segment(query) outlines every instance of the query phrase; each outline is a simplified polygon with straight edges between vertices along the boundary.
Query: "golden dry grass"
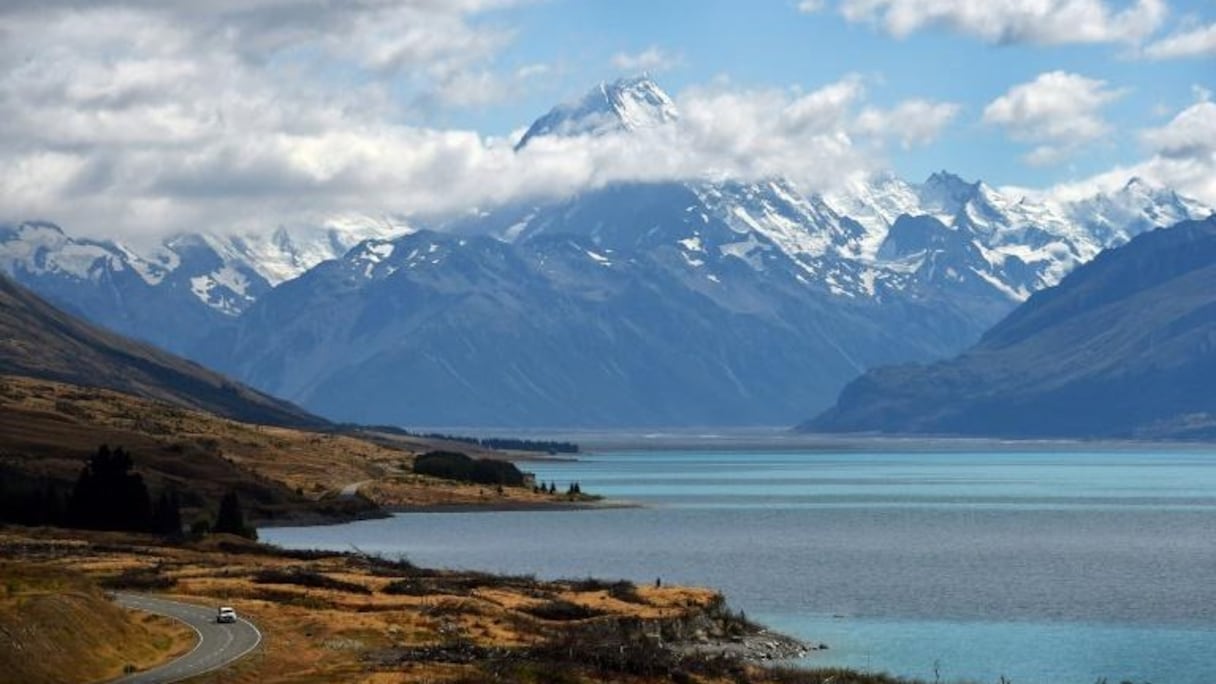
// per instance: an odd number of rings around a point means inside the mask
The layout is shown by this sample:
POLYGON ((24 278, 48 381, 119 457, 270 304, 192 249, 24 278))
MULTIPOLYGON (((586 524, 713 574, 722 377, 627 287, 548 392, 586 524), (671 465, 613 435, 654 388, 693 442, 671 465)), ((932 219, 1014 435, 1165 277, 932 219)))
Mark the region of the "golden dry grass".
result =
POLYGON ((125 570, 140 568, 175 582, 165 593, 188 601, 232 605, 256 622, 267 638, 256 655, 222 674, 222 681, 247 683, 352 681, 383 682, 441 682, 476 675, 476 667, 447 663, 419 663, 382 672, 367 662, 365 655, 381 649, 440 645, 461 642, 483 647, 524 647, 544 642, 574 624, 622 618, 669 619, 702 610, 716 599, 710 590, 675 587, 637 589, 641 603, 613 599, 605 588, 574 582, 542 582, 526 578, 503 578, 473 573, 441 572, 378 564, 373 560, 343 554, 298 560, 236 538, 219 536, 191 546, 165 546, 153 539, 116 533, 96 533, 0 528, 0 553, 24 556, 26 567, 44 568, 51 577, 70 568, 80 576, 98 580, 117 577, 125 570), (360 591, 257 581, 267 570, 318 576, 360 587, 360 591), (541 619, 527 610, 551 601, 565 601, 589 608, 596 616, 575 621, 541 619), (427 587, 421 595, 388 594, 385 588, 405 578, 427 587))
POLYGON ((119 676, 127 664, 144 669, 178 656, 192 648, 196 637, 188 627, 174 620, 122 609, 109 602, 95 584, 83 574, 62 566, 19 563, 11 561, 0 563, 0 669, 6 681, 27 682, 101 681, 119 676))
POLYGON ((275 515, 275 506, 287 512, 307 510, 310 504, 341 503, 339 493, 351 483, 361 483, 358 493, 379 506, 390 507, 453 505, 471 506, 542 505, 568 502, 564 495, 539 494, 522 487, 493 488, 415 475, 411 472, 415 454, 445 447, 484 457, 488 452, 468 445, 371 433, 368 440, 357 436, 248 424, 116 392, 27 378, 0 375, 0 463, 31 474, 73 479, 83 460, 102 443, 125 447, 153 483, 195 489, 257 488, 259 501, 273 501, 254 515, 275 515))

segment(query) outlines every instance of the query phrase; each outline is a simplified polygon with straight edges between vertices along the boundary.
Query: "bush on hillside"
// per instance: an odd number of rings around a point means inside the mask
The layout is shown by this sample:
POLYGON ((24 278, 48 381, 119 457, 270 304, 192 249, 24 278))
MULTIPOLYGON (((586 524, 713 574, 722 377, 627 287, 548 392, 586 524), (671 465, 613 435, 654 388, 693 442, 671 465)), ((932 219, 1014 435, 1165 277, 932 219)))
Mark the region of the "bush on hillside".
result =
POLYGON ((460 452, 432 451, 421 455, 415 458, 413 469, 416 474, 485 485, 524 486, 525 476, 515 465, 509 462, 489 459, 474 459, 460 452))

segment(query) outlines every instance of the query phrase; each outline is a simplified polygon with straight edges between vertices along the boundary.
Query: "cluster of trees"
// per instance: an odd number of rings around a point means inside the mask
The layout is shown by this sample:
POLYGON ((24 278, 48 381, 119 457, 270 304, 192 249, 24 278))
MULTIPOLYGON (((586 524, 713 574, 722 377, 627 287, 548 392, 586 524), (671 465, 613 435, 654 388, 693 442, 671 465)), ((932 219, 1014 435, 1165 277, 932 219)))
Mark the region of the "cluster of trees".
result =
MULTIPOLYGON (((558 490, 555 482, 551 481, 547 484, 542 482, 534 485, 533 490, 536 493, 541 493, 556 494, 558 490)), ((567 496, 574 496, 581 495, 581 485, 577 482, 573 482, 568 485, 566 492, 567 496)))
POLYGON ((490 437, 475 440, 480 445, 489 449, 537 452, 552 454, 575 454, 580 452, 579 444, 564 441, 532 440, 513 438, 504 438, 490 437))
POLYGON ((79 475, 68 502, 66 515, 69 526, 87 529, 136 531, 153 531, 173 534, 181 532, 180 508, 170 510, 162 509, 160 504, 171 507, 171 500, 163 494, 155 511, 146 485, 141 474, 133 471, 133 460, 122 447, 112 450, 104 444, 89 460, 79 475), (155 529, 154 518, 163 524, 172 519, 177 519, 177 529, 155 529))
MULTIPOLYGON (((181 500, 177 490, 162 490, 154 502, 141 474, 135 471, 131 455, 120 447, 112 450, 104 444, 89 458, 66 497, 63 486, 51 480, 33 480, 14 471, 0 471, 0 521, 29 525, 50 525, 99 530, 148 532, 179 536, 183 531, 181 500)), ((196 531, 223 532, 256 538, 256 531, 246 523, 237 495, 230 491, 223 499, 215 524, 196 527, 196 531)))
POLYGON ((522 451, 546 453, 553 455, 561 453, 571 454, 580 452, 579 445, 573 442, 494 437, 479 438, 439 433, 412 433, 408 431, 402 431, 411 436, 427 439, 442 440, 479 446, 489 449, 522 451))
POLYGON ((256 540, 257 536, 256 529, 251 525, 247 524, 237 494, 229 490, 222 499, 212 532, 232 534, 241 536, 256 540))
POLYGON ((416 456, 412 470, 417 474, 479 484, 506 486, 523 486, 526 480, 523 472, 510 462, 488 459, 474 459, 461 452, 435 451, 416 456))
POLYGON ((32 526, 64 524, 66 493, 63 486, 53 480, 42 478, 32 478, 20 472, 0 467, 0 522, 32 526))

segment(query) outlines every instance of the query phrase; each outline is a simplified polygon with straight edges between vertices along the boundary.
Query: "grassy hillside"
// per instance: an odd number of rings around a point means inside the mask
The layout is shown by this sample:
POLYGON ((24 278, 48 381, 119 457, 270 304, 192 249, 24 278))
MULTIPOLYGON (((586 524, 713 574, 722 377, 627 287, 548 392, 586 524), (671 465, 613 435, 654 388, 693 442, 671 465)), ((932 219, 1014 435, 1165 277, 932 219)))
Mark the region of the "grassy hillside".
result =
MULTIPOLYGON (((204 680, 256 684, 286 682, 362 682, 368 684, 478 684, 489 681, 546 684, 661 684, 919 684, 911 680, 834 669, 802 670, 770 667, 771 659, 803 653, 804 645, 771 632, 728 609, 722 596, 708 589, 589 579, 546 581, 530 577, 419 568, 405 561, 348 553, 284 551, 233 537, 214 537, 198 543, 170 544, 142 535, 0 528, 0 556, 20 557, 52 577, 70 568, 108 586, 140 590, 154 584, 158 592, 201 604, 228 604, 255 622, 266 637, 256 654, 204 680)), ((63 643, 75 652, 85 647, 67 634, 63 643)))
POLYGON ((56 308, 0 274, 0 373, 33 377, 115 390, 142 397, 164 401, 186 408, 204 410, 226 417, 259 423, 298 426, 321 426, 326 422, 289 403, 251 389, 191 362, 84 322, 56 308))
POLYGON ((370 512, 377 506, 543 504, 564 501, 563 497, 537 494, 529 488, 508 487, 501 490, 412 474, 414 455, 436 449, 457 450, 483 456, 488 452, 449 442, 381 434, 363 436, 250 424, 112 391, 28 378, 0 376, 0 474, 35 481, 46 478, 66 488, 77 476, 85 459, 103 443, 126 448, 154 492, 168 487, 180 491, 188 508, 213 508, 226 490, 237 490, 248 512, 261 521, 353 516, 370 512), (341 491, 360 482, 357 496, 341 491))
POLYGON ((6 561, 0 564, 0 671, 2 680, 27 684, 102 681, 121 675, 127 665, 145 668, 185 652, 193 647, 195 636, 189 628, 171 620, 123 610, 108 600, 94 581, 64 566, 6 561))

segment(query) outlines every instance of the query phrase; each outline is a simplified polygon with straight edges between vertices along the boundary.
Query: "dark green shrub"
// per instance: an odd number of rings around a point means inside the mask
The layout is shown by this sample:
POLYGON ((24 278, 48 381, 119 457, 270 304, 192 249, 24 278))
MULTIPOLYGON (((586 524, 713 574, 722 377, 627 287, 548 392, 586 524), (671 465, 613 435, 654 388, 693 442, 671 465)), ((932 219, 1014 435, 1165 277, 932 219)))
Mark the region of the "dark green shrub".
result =
POLYGON ((525 485, 525 475, 511 462, 489 459, 473 459, 465 454, 457 452, 433 451, 415 457, 413 473, 440 478, 486 485, 521 486, 525 485))

